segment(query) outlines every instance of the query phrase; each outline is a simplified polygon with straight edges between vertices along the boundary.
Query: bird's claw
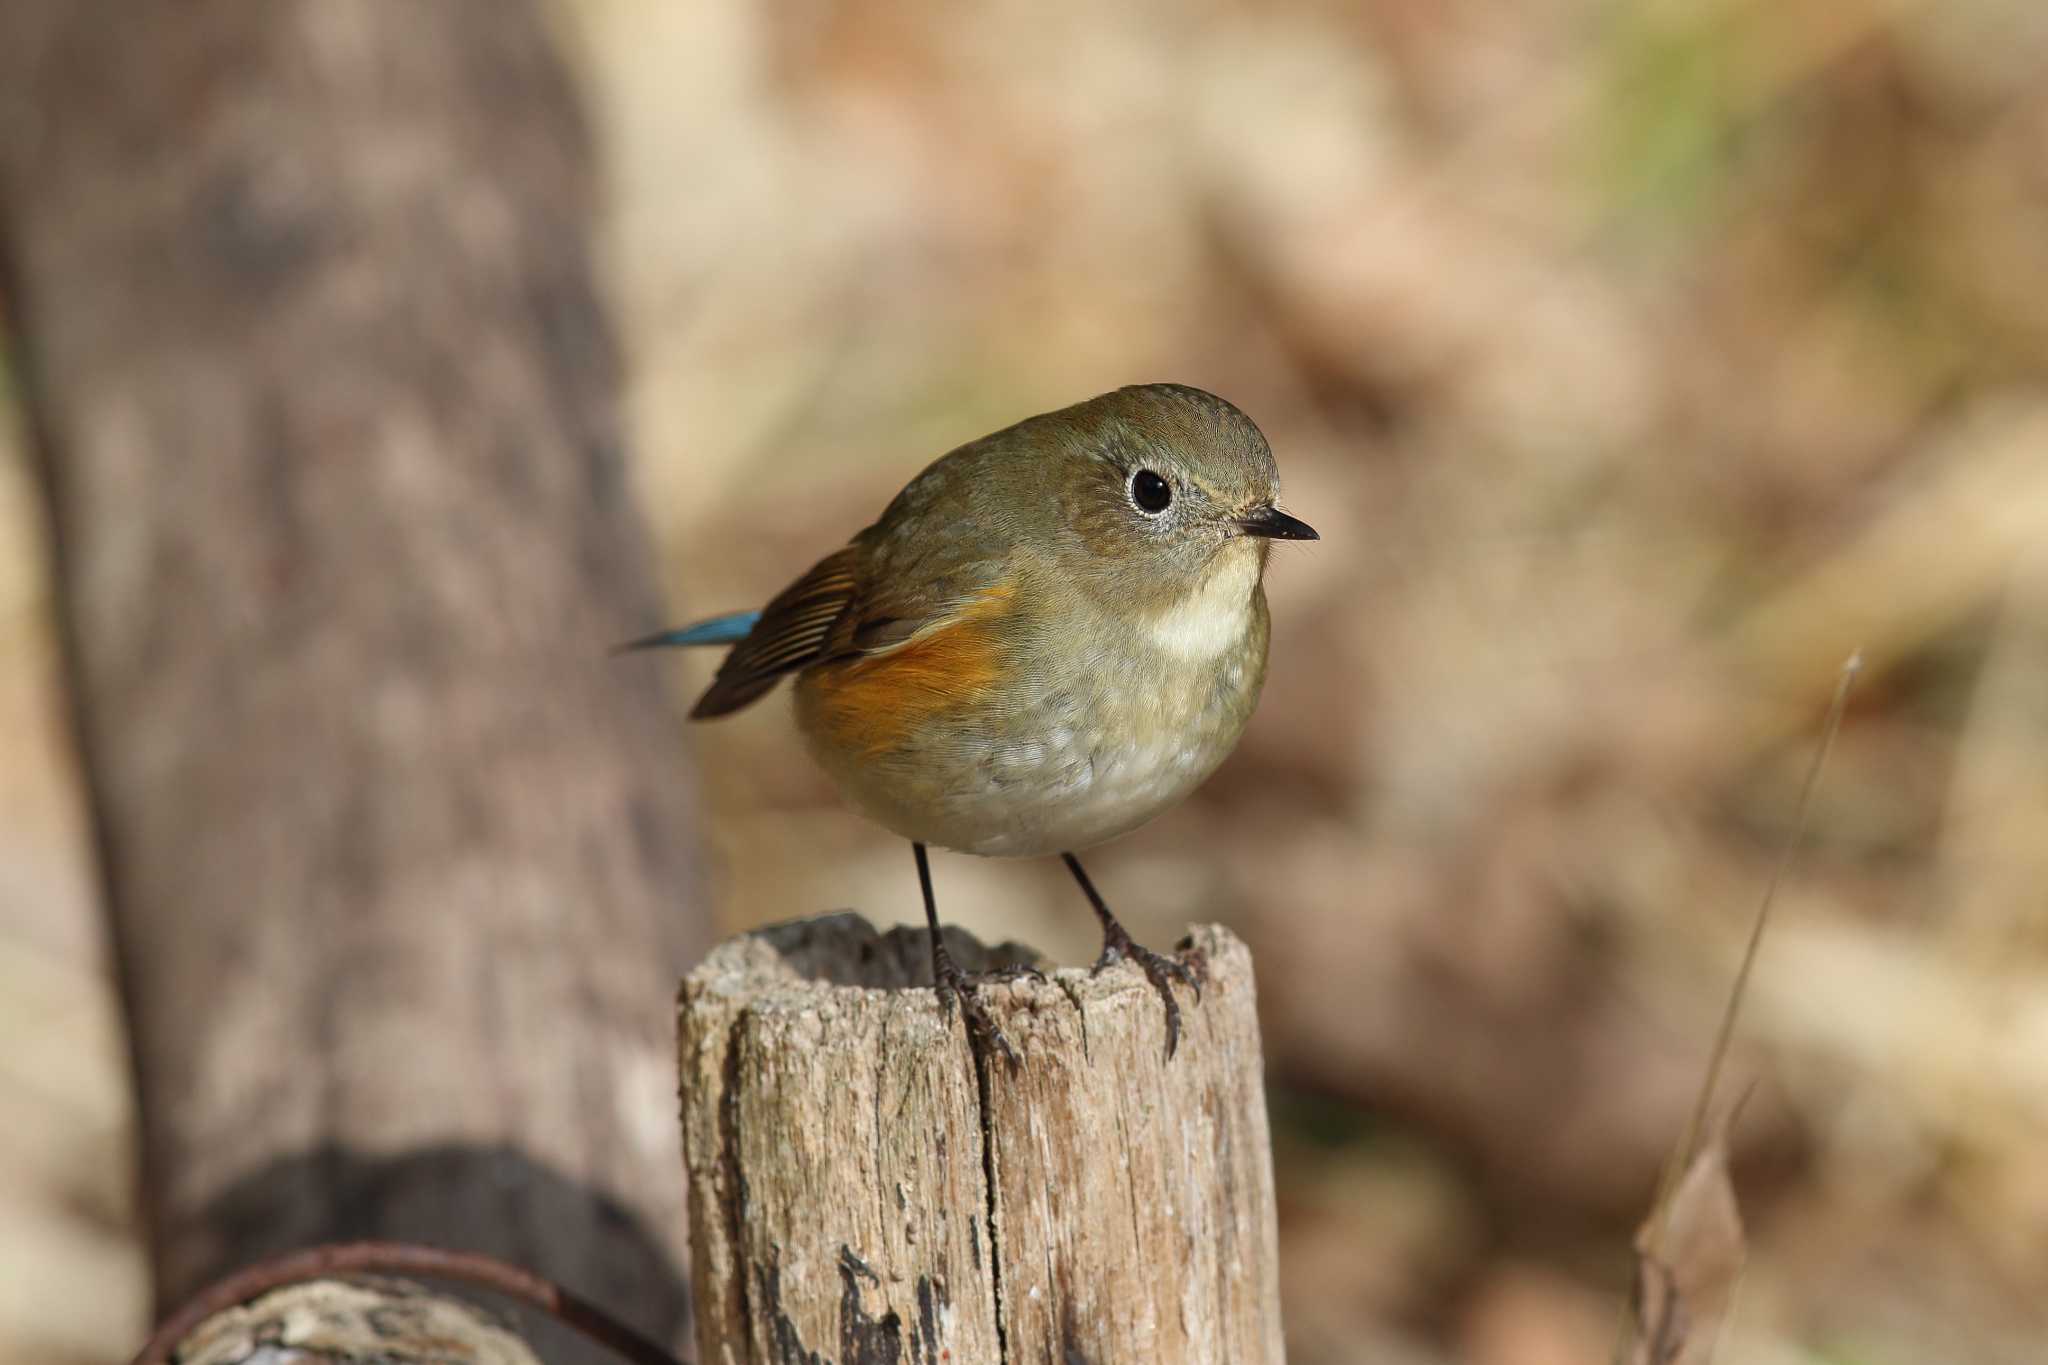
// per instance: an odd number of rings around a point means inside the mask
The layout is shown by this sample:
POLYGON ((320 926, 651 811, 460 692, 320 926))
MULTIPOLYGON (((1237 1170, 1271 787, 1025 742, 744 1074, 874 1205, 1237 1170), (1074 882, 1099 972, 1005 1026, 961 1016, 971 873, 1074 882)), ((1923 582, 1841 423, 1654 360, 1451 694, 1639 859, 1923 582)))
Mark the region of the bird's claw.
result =
POLYGON ((1200 975, 1178 957, 1160 953, 1135 942, 1118 922, 1113 921, 1105 931, 1102 950, 1091 971, 1098 973, 1120 961, 1130 960, 1138 965, 1161 998, 1165 1009, 1167 1035, 1166 1056, 1170 1060, 1176 1053, 1180 1033, 1181 1011, 1172 989, 1173 983, 1178 982, 1190 988, 1198 1005, 1202 997, 1200 975))
POLYGON ((1042 980, 1043 973, 1028 964, 1015 964, 986 972, 970 974, 962 970, 940 944, 935 946, 933 967, 935 986, 942 1007, 950 1018, 956 1005, 964 1015, 971 1035, 994 1049, 1012 1069, 1020 1066, 1022 1059, 990 1015, 979 997, 979 986, 991 982, 1011 981, 1026 975, 1042 980))

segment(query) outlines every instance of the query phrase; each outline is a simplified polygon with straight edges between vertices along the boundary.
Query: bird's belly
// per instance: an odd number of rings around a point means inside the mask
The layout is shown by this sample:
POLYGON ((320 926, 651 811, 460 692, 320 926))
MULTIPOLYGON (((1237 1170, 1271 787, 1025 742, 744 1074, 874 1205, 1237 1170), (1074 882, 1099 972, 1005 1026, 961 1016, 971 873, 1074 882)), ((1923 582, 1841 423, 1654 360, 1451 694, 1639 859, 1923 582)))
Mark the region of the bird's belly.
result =
POLYGON ((905 838, 948 849, 990 856, 1038 856, 1086 848, 1132 830, 1183 799, 1214 771, 1238 740, 1257 694, 1263 662, 1262 650, 1240 667, 1183 671, 1104 669, 1091 678, 1040 683, 928 721, 913 738, 879 750, 850 750, 811 720, 815 697, 800 681, 796 704, 814 753, 854 807, 905 838))
POLYGON ((1058 734, 1047 740, 1013 742, 997 747, 990 763, 957 772, 949 789, 930 812, 935 818, 931 842, 961 851, 994 856, 1037 856, 1086 848, 1130 831, 1182 800, 1212 772, 1228 751, 1228 743, 1145 742, 1098 734, 1090 742, 1058 734))

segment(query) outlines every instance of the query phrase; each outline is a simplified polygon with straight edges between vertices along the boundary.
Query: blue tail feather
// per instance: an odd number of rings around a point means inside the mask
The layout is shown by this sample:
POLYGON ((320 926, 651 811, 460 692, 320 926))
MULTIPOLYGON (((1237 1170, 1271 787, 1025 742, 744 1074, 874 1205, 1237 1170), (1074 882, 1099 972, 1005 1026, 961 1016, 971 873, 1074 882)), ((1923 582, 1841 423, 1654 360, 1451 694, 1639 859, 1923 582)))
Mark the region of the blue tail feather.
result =
POLYGON ((666 647, 708 646, 734 644, 746 638, 760 619, 760 611, 751 610, 722 615, 687 626, 653 634, 618 646, 616 652, 666 647))

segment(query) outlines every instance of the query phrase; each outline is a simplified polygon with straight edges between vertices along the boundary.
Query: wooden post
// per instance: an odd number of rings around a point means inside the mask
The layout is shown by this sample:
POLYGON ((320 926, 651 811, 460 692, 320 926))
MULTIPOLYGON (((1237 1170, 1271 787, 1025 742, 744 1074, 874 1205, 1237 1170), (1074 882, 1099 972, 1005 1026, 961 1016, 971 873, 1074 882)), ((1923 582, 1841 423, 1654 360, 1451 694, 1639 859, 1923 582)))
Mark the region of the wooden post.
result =
MULTIPOLYGON (((1204 926, 1192 938, 1208 969, 1202 1004, 1189 1006, 1178 1055, 1166 1060, 1161 1004, 1137 969, 1067 970, 986 989, 992 1012, 1025 1059, 1018 1071, 972 1053, 962 1021, 943 1012, 931 989, 924 932, 903 928, 880 934, 858 916, 840 915, 771 928, 727 942, 684 981, 679 1008, 679 1053, 701 1365, 1054 1362, 1274 1365, 1281 1361, 1273 1190, 1250 955, 1226 930, 1204 926)), ((993 951, 952 930, 948 946, 969 971, 1033 957, 1012 944, 993 951)))

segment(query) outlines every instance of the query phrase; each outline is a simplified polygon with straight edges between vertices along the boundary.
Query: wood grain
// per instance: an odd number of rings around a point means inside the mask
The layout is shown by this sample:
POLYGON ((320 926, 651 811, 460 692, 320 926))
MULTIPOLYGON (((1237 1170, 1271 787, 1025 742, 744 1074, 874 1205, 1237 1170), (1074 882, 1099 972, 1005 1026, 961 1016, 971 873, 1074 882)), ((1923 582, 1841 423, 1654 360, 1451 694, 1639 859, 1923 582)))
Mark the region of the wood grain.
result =
MULTIPOLYGON (((785 1365, 789 1362, 1184 1362, 1281 1362, 1272 1182, 1250 956, 1224 929, 1201 927, 1191 942, 1208 967, 1203 1003, 1189 1007, 1179 1053, 1168 1062, 1160 1001, 1134 966, 985 987, 993 1015, 1026 1058, 1017 1071, 973 1056, 962 1023, 942 1011, 932 990, 922 931, 877 932, 858 916, 840 915, 763 930, 723 944, 685 983, 679 1008, 679 1046, 700 1353, 707 1365, 785 1365)), ((969 970, 1032 958, 1015 944, 992 951, 949 929, 948 946, 969 970)))

